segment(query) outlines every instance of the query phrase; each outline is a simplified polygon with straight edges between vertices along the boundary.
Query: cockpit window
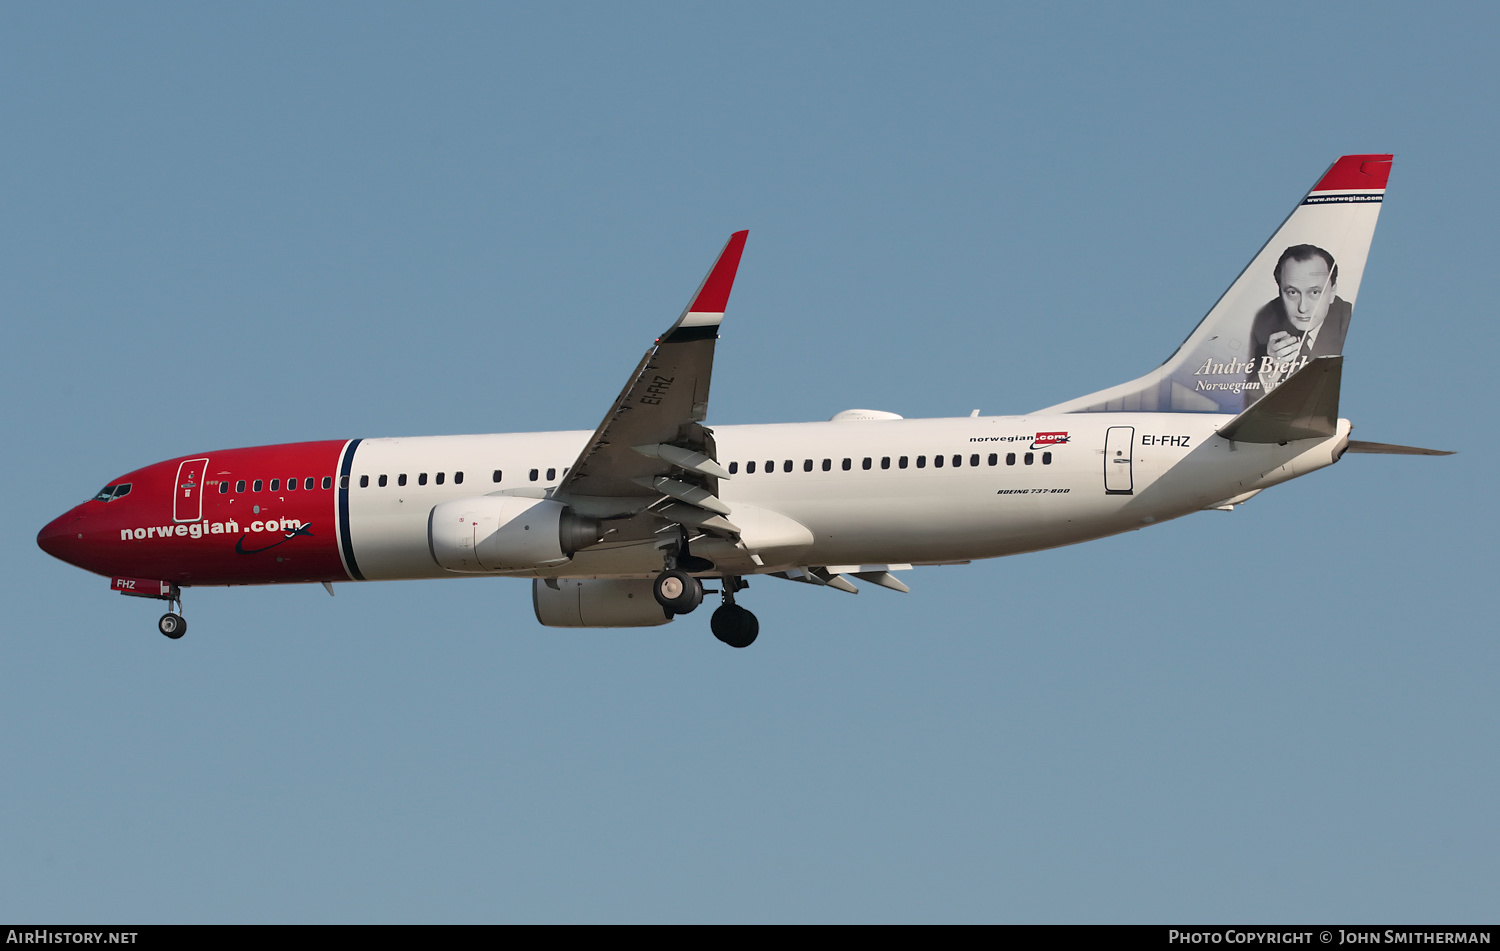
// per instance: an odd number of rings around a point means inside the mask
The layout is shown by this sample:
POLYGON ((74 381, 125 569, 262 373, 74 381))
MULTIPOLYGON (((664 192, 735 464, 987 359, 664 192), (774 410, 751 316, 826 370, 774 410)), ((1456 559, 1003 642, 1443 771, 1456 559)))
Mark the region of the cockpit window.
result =
POLYGON ((93 500, 109 502, 114 499, 120 498, 130 493, 132 486, 129 482, 124 484, 110 485, 100 490, 93 498, 93 500))
POLYGON ((132 488, 132 484, 128 483, 118 485, 115 489, 113 497, 115 499, 119 499, 129 494, 132 488))

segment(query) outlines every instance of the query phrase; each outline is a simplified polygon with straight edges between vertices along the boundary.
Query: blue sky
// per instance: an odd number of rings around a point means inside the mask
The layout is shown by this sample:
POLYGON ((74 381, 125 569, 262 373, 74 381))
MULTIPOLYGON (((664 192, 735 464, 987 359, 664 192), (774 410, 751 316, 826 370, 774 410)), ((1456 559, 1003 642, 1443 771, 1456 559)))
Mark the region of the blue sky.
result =
POLYGON ((856 5, 10 5, 0 10, 0 326, 7 478, 0 570, 10 616, 0 640, 0 919, 15 921, 931 921, 1422 922, 1494 920, 1500 892, 1493 416, 1481 399, 1499 343, 1488 281, 1497 249, 1495 9, 1480 5, 856 5), (118 474, 162 458, 231 446, 355 436, 593 428, 645 347, 676 315, 731 230, 752 231, 719 347, 710 422, 808 421, 860 406, 916 417, 1028 411, 1137 376, 1171 352, 1334 156, 1388 150, 1397 156, 1346 351, 1342 409, 1365 439, 1462 449, 1446 460, 1356 456, 1245 505, 1074 548, 906 575, 913 592, 844 594, 758 579, 743 598, 763 622, 756 646, 733 652, 710 638, 704 614, 646 631, 559 632, 536 625, 524 583, 483 580, 189 592, 189 636, 174 644, 153 631, 158 610, 37 550, 35 531, 118 474))

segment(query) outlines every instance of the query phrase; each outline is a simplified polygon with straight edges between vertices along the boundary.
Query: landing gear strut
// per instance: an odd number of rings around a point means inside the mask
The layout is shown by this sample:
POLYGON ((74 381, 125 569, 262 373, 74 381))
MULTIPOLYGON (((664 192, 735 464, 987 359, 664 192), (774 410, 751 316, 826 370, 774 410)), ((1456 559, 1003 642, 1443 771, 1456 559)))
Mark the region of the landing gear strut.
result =
POLYGON ((734 593, 749 586, 737 576, 726 575, 722 581, 722 593, 723 603, 711 616, 711 630, 716 638, 731 647, 742 648, 750 646, 757 639, 759 628, 758 620, 753 613, 734 602, 734 593))
POLYGON ((171 639, 179 639, 186 633, 187 625, 182 613, 182 603, 180 589, 174 584, 170 589, 170 594, 159 598, 168 601, 170 608, 175 608, 175 612, 170 610, 159 619, 158 626, 159 632, 171 639))

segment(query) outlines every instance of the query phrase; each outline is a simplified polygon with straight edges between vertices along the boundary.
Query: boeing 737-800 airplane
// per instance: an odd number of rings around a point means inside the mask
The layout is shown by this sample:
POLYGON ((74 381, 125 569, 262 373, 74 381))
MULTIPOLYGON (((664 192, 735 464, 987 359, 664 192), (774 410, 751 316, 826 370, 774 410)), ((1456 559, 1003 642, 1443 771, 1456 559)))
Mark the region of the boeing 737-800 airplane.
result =
POLYGON ((727 645, 747 647, 759 633, 755 616, 735 601, 750 575, 766 575, 854 592, 850 578, 906 592, 894 573, 919 565, 952 564, 1076 543, 1246 501, 1264 489, 1335 463, 1347 451, 1437 454, 1433 451, 1350 441, 1351 424, 1338 416, 1342 350, 1388 177, 1391 155, 1351 155, 1334 163, 1172 357, 1144 377, 1026 415, 907 420, 888 412, 848 410, 826 422, 708 427, 709 388, 715 345, 748 232, 734 233, 680 318, 650 348, 595 431, 335 440, 199 453, 158 463, 123 475, 40 531, 37 542, 49 554, 103 576, 121 593, 172 602, 158 627, 167 637, 182 637, 181 589, 192 586, 360 581, 490 575, 529 578, 537 619, 550 627, 614 627, 660 625, 699 607, 706 579, 718 579, 721 601, 710 628, 727 645))

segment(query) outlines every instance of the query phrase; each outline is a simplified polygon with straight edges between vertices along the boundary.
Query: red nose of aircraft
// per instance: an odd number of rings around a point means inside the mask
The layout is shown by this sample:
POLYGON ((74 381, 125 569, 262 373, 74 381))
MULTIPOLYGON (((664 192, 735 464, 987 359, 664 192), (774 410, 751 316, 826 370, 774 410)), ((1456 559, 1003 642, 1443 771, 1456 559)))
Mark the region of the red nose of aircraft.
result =
POLYGON ((82 560, 87 544, 83 537, 85 518, 81 511, 82 506, 77 506, 48 523, 38 534, 37 543, 41 549, 50 555, 73 565, 83 567, 82 560))

